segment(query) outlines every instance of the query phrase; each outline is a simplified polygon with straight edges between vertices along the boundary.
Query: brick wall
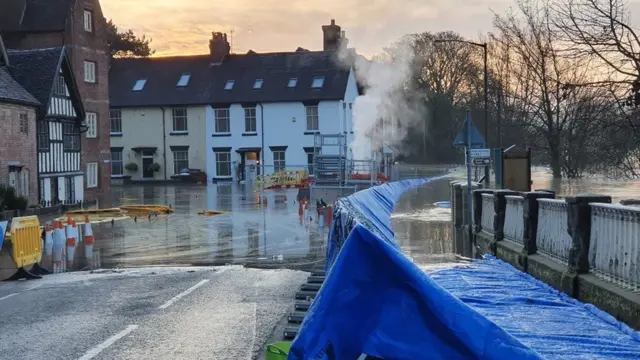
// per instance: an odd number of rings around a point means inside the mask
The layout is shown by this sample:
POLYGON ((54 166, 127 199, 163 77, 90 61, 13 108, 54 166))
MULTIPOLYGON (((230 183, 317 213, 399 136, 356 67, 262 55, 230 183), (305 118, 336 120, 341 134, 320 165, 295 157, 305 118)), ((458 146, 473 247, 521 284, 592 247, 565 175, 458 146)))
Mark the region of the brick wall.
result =
POLYGON ((37 175, 36 129, 36 114, 34 108, 18 105, 4 103, 0 102, 0 155, 0 183, 8 184, 9 176, 9 162, 20 162, 24 167, 30 171, 29 184, 29 205, 33 205, 37 203, 38 196, 37 175), (27 133, 20 132, 20 113, 28 113, 28 124, 27 133))
POLYGON ((106 21, 103 16, 98 0, 76 0, 68 22, 67 41, 75 76, 86 112, 96 113, 98 125, 97 138, 86 138, 86 133, 82 135, 82 151, 81 164, 84 172, 87 168, 86 163, 98 163, 98 187, 85 189, 85 198, 91 200, 96 198, 102 201, 109 199, 103 196, 111 191, 110 145, 109 96, 108 83, 109 57, 105 34, 106 28, 106 21), (96 63, 96 83, 89 83, 84 81, 84 61, 91 61, 96 63), (84 10, 92 12, 92 33, 84 30, 84 10))
POLYGON ((3 40, 7 49, 22 49, 27 50, 31 49, 55 47, 59 47, 64 45, 64 37, 63 33, 3 33, 3 40))

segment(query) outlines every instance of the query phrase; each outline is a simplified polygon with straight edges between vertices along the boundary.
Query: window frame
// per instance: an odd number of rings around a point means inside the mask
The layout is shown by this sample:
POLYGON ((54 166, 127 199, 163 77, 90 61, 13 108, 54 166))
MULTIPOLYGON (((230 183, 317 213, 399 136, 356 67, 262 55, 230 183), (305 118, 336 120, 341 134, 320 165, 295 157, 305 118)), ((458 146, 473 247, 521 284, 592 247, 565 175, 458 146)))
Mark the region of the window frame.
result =
POLYGON ((88 60, 83 60, 84 66, 84 79, 85 83, 97 83, 96 74, 97 73, 96 66, 96 62, 88 60))
POLYGON ((179 174, 181 170, 185 169, 189 169, 189 153, 188 149, 181 149, 179 150, 172 150, 173 161, 174 169, 174 174, 179 174), (178 158, 177 154, 184 155, 184 159, 176 159, 178 158), (186 166, 179 166, 180 162, 186 163, 186 166))
POLYGON ((124 174, 124 167, 123 152, 122 148, 117 150, 111 149, 111 176, 123 176, 124 174), (119 154, 119 159, 114 159, 114 154, 119 154), (115 169, 120 169, 120 174, 114 173, 115 169), (114 166, 114 164, 118 164, 118 167, 114 166))
POLYGON ((306 127, 306 131, 319 131, 319 112, 318 105, 309 105, 305 107, 306 127), (315 110, 315 114, 311 113, 315 110), (315 122, 315 129, 314 126, 314 120, 315 122))
POLYGON ((19 131, 20 133, 28 135, 29 131, 29 119, 28 112, 24 111, 20 111, 22 112, 19 112, 19 131))
POLYGON ((172 109, 172 134, 188 134, 188 111, 186 107, 177 107, 172 109), (182 121, 184 126, 183 129, 180 129, 176 126, 182 121), (177 114, 181 112, 183 114, 177 114))
POLYGON ((182 73, 176 85, 176 87, 187 87, 190 82, 191 73, 182 73), (185 79, 187 80, 184 80, 185 79))
POLYGON ((92 163, 87 163, 87 175, 86 173, 87 182, 86 187, 89 188, 97 188, 98 186, 98 173, 99 171, 98 166, 98 162, 90 162, 92 163))
POLYGON ((225 82, 224 89, 224 90, 229 91, 233 90, 235 84, 235 80, 228 80, 225 82))
POLYGON ((231 157, 231 152, 229 151, 216 151, 215 154, 216 173, 216 177, 221 178, 231 178, 232 176, 231 157), (224 163, 228 164, 228 175, 226 174, 221 174, 221 168, 220 164, 221 164, 224 163), (223 155, 227 156, 229 158, 226 160, 222 161, 220 160, 220 156, 224 156, 223 155))
POLYGON ((63 150, 69 152, 76 152, 80 151, 80 135, 79 128, 72 122, 62 122, 63 136, 63 150))
POLYGON ((94 29, 93 22, 93 12, 89 10, 85 9, 83 15, 83 25, 85 32, 93 33, 93 27, 94 29))
POLYGON ((286 150, 272 150, 273 161, 274 165, 274 173, 276 173, 280 171, 285 171, 286 169, 286 150), (281 154, 281 159, 280 156, 276 156, 281 154))
POLYGON ((262 89, 262 88, 264 84, 264 79, 260 79, 255 79, 253 86, 253 89, 256 90, 262 89))
POLYGON ((296 78, 290 78, 287 85, 288 88, 295 88, 297 85, 298 79, 296 78))
POLYGON ((312 79, 311 88, 316 89, 320 89, 322 88, 324 84, 325 78, 324 76, 314 76, 312 79), (315 82, 318 81, 318 83, 315 82))
POLYGON ((110 135, 122 135, 122 113, 121 109, 110 109, 110 135), (119 131, 114 131, 114 120, 116 121, 118 125, 119 131), (114 114, 118 115, 114 117, 114 114))
POLYGON ((86 112, 85 120, 87 125, 86 139, 87 138, 89 138, 94 139, 98 137, 97 128, 98 126, 97 113, 93 112, 86 112), (93 123, 93 126, 90 124, 93 123))
POLYGON ((45 121, 38 121, 36 128, 37 152, 50 152, 50 135, 49 122, 45 121))
POLYGON ((256 107, 246 107, 248 108, 244 108, 245 120, 245 125, 244 132, 254 134, 252 133, 257 133, 257 111, 256 107), (247 126, 250 125, 252 120, 253 130, 251 130, 251 126, 247 126))
POLYGON ((135 92, 139 92, 143 90, 146 85, 147 79, 145 78, 140 78, 142 79, 137 79, 133 86, 131 91, 135 92))
POLYGON ((217 134, 229 134, 231 133, 230 124, 230 109, 228 108, 216 108, 218 109, 214 109, 214 133, 217 134), (226 120, 226 131, 220 131, 221 127, 219 123, 225 120, 226 120), (223 117, 219 116, 220 111, 227 115, 223 117))

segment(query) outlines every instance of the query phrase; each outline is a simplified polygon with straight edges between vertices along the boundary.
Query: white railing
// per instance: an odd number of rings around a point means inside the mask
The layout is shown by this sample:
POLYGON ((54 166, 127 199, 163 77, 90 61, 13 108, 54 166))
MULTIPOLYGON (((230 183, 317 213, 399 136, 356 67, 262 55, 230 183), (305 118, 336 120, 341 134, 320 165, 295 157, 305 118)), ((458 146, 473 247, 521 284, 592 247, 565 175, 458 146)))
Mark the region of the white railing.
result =
POLYGON ((524 211, 524 198, 521 196, 505 196, 506 200, 506 210, 504 228, 504 234, 505 238, 523 245, 524 229, 524 219, 523 215, 524 211))
POLYGON ((554 199, 538 199, 539 208, 537 234, 537 243, 538 251, 542 254, 566 262, 569 256, 569 251, 572 245, 572 240, 567 231, 567 204, 564 200, 554 199))
POLYGON ((481 224, 482 230, 489 233, 493 233, 494 211, 494 198, 493 194, 482 194, 482 211, 481 224))
POLYGON ((591 207, 591 231, 589 255, 589 262, 591 267, 597 275, 607 280, 612 281, 624 287, 636 290, 640 290, 640 208, 615 204, 609 204, 593 203, 591 207))

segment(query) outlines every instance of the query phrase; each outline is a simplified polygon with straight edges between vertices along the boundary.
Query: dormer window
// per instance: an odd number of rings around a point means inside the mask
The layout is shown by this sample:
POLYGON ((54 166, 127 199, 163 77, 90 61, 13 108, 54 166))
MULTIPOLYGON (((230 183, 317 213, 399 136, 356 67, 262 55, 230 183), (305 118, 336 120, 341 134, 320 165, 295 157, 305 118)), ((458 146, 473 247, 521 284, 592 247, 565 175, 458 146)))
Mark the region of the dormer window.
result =
POLYGON ((234 86, 235 82, 234 80, 227 80, 224 87, 225 90, 232 90, 234 86))
POLYGON ((132 89, 132 91, 142 91, 147 81, 146 79, 140 79, 138 80, 137 80, 132 89))
POLYGON ((183 74, 182 74, 176 86, 179 87, 183 87, 187 86, 190 80, 190 75, 189 73, 185 73, 183 74))
POLYGON ((263 84, 263 79, 256 79, 253 86, 253 89, 261 89, 263 84))
POLYGON ((295 88, 297 84, 297 78, 290 78, 288 84, 288 88, 295 88))
POLYGON ((314 88, 322 88, 323 86, 324 80, 324 76, 315 76, 313 78, 311 87, 314 88))

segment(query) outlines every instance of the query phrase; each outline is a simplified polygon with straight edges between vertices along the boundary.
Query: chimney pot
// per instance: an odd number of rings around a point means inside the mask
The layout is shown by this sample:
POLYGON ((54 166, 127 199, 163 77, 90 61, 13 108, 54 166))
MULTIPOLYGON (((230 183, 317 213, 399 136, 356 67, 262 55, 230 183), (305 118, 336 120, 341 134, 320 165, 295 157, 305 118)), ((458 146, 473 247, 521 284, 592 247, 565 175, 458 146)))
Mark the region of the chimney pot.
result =
POLYGON ((335 24, 335 19, 331 19, 331 25, 334 26, 335 24))

